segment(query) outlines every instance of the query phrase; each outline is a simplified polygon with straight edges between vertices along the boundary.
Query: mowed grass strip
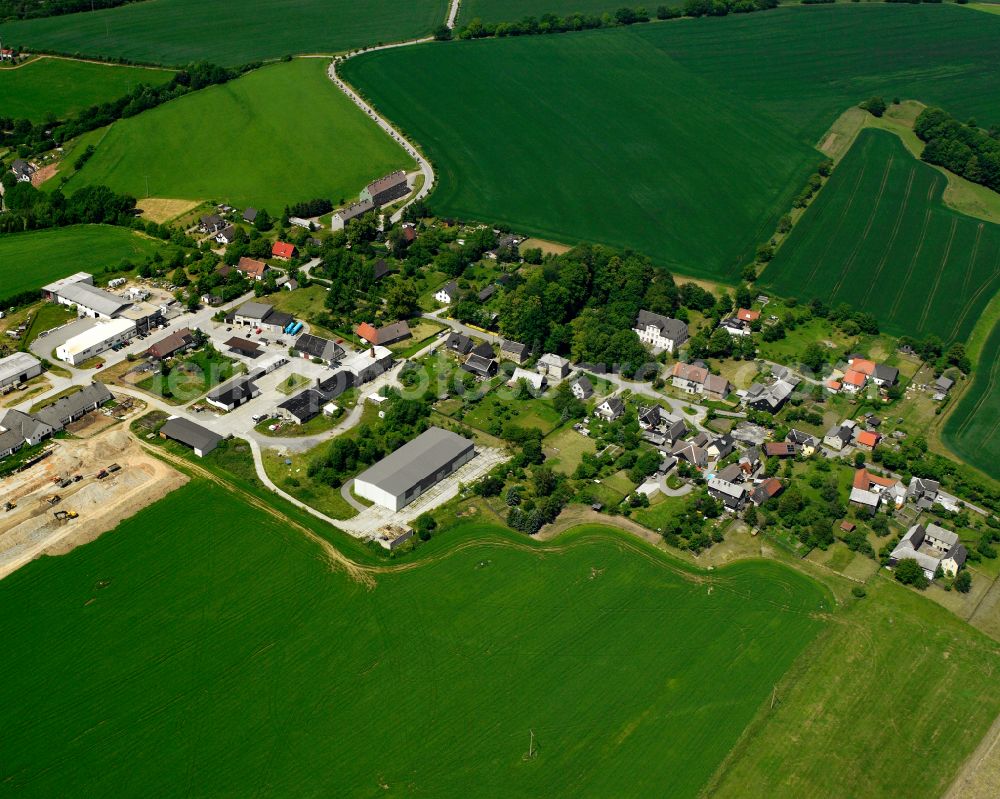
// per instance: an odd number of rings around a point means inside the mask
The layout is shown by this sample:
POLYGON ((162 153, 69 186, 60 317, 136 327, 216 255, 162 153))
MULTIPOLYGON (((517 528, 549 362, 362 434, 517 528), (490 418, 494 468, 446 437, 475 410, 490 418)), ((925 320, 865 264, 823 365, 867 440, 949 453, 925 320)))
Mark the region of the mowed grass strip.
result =
POLYGON ((981 353, 972 383, 946 421, 941 435, 947 445, 962 458, 990 475, 997 476, 997 464, 1000 460, 1000 324, 996 324, 981 353))
POLYGON ((28 119, 34 122, 43 122, 50 116, 60 119, 89 107, 119 98, 141 83, 155 85, 167 82, 173 74, 165 70, 104 64, 44 57, 13 69, 0 69, 0 108, 5 117, 28 119))
POLYGON ((946 183, 945 176, 914 158, 894 134, 872 129, 864 130, 764 272, 761 284, 784 296, 807 300, 817 297, 832 305, 844 302, 875 315, 887 332, 923 338, 934 333, 947 342, 966 339, 985 307, 1000 287, 1000 226, 961 215, 945 207, 940 199, 946 183))
POLYGON ((756 14, 650 24, 578 34, 527 37, 402 49, 365 55, 346 64, 341 72, 426 149, 441 177, 430 204, 441 213, 507 223, 529 234, 567 242, 596 241, 635 248, 685 274, 733 280, 784 212, 821 156, 813 146, 844 110, 873 94, 916 99, 948 108, 962 119, 973 115, 984 127, 999 121, 1000 19, 948 5, 915 7, 884 4, 840 4, 821 8, 788 8, 756 14))
POLYGON ((229 83, 191 94, 89 135, 97 152, 67 184, 69 191, 86 184, 102 184, 137 197, 149 196, 176 199, 210 199, 239 206, 267 207, 274 215, 293 202, 322 197, 338 200, 353 197, 368 182, 394 170, 410 168, 413 160, 333 85, 326 75, 327 62, 322 59, 302 59, 265 67, 229 83))
POLYGON ((818 615, 831 601, 818 584, 777 564, 747 563, 706 573, 685 571, 651 548, 603 528, 582 528, 544 551, 515 534, 470 526, 428 543, 421 563, 406 572, 379 574, 372 590, 329 568, 316 547, 288 525, 240 502, 220 487, 196 480, 93 542, 63 557, 39 560, 0 582, 0 632, 4 640, 5 679, 0 684, 0 750, 6 787, 21 796, 122 795, 155 783, 158 796, 217 795, 651 796, 694 797, 790 664, 825 625, 818 615), (536 758, 524 759, 534 730, 536 758))
POLYGON ((238 0, 153 0, 110 9, 0 24, 0 39, 9 44, 91 56, 122 57, 132 61, 180 66, 202 59, 229 66, 292 54, 322 52, 330 53, 425 35, 445 19, 447 0, 292 0, 254 0, 253 4, 238 0))
POLYGON ((36 288, 79 271, 103 272, 106 267, 118 267, 124 259, 135 263, 146 258, 163 245, 156 240, 121 227, 105 225, 79 225, 0 236, 0 296, 7 297, 36 288))
POLYGON ((784 133, 765 111, 753 109, 685 69, 629 30, 617 30, 401 48, 354 58, 342 67, 344 76, 427 150, 441 180, 430 201, 437 213, 505 222, 527 233, 557 240, 594 241, 637 248, 686 273, 728 276, 769 232, 821 157, 811 146, 784 133), (422 80, 412 85, 400 77, 420 73, 422 80))
POLYGON ((720 799, 752 797, 838 799, 842 797, 907 797, 911 799, 936 799, 943 796, 963 761, 974 749, 1000 711, 995 675, 1000 663, 1000 645, 934 603, 881 577, 868 584, 869 596, 853 606, 802 654, 797 664, 776 687, 774 710, 766 706, 709 794, 720 799))

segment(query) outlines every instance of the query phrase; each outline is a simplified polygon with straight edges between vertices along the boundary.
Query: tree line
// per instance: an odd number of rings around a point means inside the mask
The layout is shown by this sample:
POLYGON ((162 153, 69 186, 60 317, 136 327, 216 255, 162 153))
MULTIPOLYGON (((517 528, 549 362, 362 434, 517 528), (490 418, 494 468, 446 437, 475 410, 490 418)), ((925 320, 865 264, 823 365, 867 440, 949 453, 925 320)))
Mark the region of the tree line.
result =
POLYGON ((1000 142, 997 128, 987 132, 979 128, 973 119, 963 125, 940 108, 925 108, 914 122, 914 131, 925 144, 921 159, 929 163, 941 166, 971 181, 985 186, 995 191, 1000 191, 1000 142))

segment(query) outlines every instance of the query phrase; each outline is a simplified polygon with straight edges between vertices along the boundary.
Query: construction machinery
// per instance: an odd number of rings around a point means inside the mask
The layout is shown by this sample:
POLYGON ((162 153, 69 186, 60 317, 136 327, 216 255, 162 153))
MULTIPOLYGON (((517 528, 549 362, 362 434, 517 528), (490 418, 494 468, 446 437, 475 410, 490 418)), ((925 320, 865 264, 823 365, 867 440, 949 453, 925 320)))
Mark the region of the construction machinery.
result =
POLYGON ((3 508, 5 512, 9 512, 17 507, 16 503, 9 501, 4 503, 3 508))
POLYGON ((59 503, 61 500, 61 496, 54 494, 44 498, 44 502, 50 505, 54 505, 59 503))
POLYGON ((107 467, 107 473, 113 473, 119 471, 121 468, 120 464, 114 463, 107 467))
POLYGON ((71 510, 62 510, 54 512, 55 519, 61 521, 78 518, 78 512, 71 510))

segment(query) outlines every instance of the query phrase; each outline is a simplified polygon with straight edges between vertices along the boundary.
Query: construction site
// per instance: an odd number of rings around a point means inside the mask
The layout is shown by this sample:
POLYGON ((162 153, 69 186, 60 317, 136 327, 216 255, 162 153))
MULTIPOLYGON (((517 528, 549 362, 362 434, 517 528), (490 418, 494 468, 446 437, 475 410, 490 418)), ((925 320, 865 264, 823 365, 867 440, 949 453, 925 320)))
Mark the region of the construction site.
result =
POLYGON ((147 453, 122 426, 117 425, 86 439, 65 439, 52 442, 50 454, 28 468, 4 478, 0 524, 0 579, 39 556, 64 554, 112 529, 120 522, 184 484, 188 478, 147 453))

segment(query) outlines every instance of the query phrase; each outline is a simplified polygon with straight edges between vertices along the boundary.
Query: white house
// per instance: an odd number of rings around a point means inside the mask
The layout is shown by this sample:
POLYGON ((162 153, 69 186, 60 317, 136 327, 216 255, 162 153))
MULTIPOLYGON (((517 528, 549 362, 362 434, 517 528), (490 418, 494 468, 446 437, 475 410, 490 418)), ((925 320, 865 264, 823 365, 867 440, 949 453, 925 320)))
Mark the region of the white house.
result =
POLYGON ((531 388, 537 392, 543 391, 547 384, 546 376, 540 373, 516 367, 507 385, 515 386, 520 380, 524 380, 531 388))
POLYGON ((617 397, 609 397, 597 407, 594 414, 607 421, 613 421, 622 415, 625 407, 623 401, 617 397))
POLYGON ((557 381, 561 380, 568 376, 570 369, 570 362, 566 359, 552 353, 548 353, 539 358, 537 364, 537 368, 540 373, 546 374, 549 379, 557 381))
POLYGON ((459 294, 458 286, 456 281, 452 280, 447 283, 440 289, 434 295, 435 300, 444 304, 450 304, 458 298, 459 294))
POLYGON ((638 336, 641 342, 651 346, 655 349, 672 353, 689 338, 688 327, 684 322, 647 311, 640 310, 634 331, 638 336))
POLYGON ((594 391, 592 383, 584 374, 573 382, 571 386, 572 393, 576 399, 583 401, 588 399, 593 395, 594 391))

